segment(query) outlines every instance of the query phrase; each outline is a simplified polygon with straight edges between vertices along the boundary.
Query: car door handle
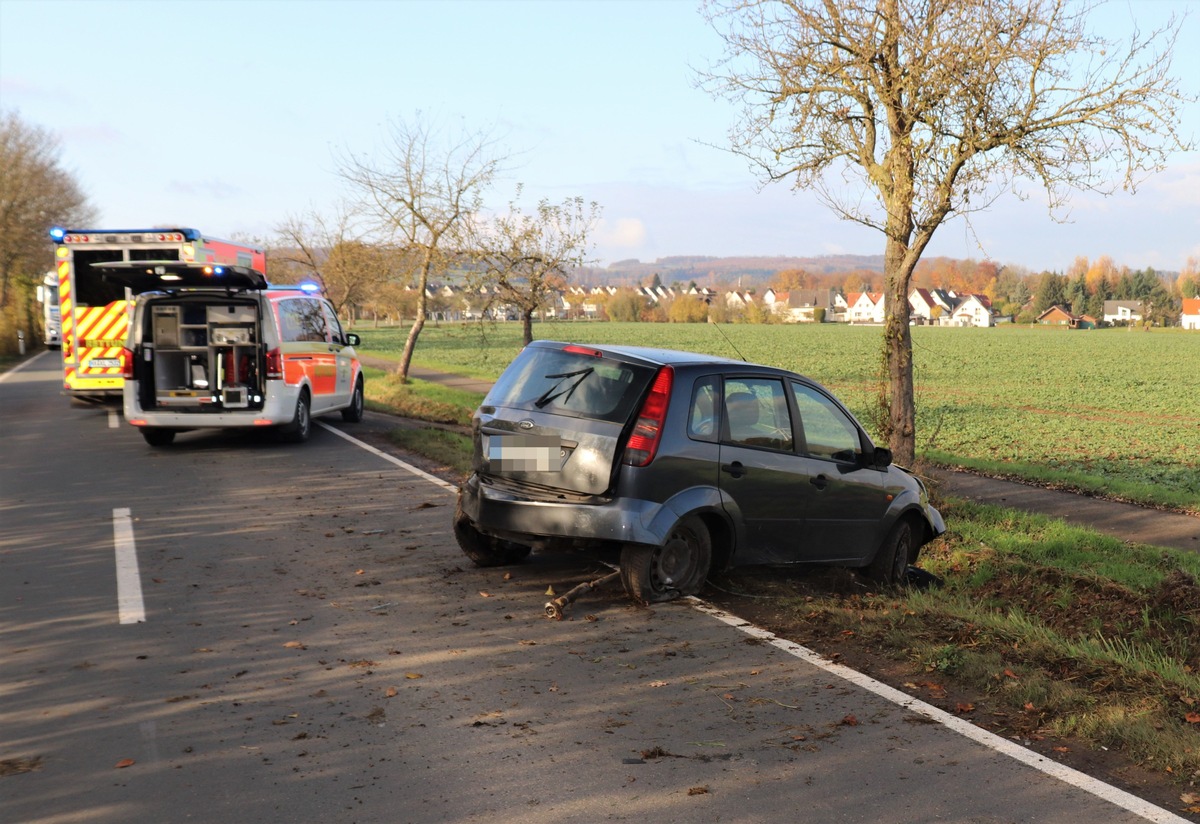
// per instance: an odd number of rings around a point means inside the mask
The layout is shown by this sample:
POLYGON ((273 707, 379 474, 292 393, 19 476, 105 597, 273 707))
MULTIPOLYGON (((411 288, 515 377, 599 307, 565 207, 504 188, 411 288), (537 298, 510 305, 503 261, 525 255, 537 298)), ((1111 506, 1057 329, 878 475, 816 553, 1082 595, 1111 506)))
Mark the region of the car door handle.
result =
POLYGON ((809 478, 809 482, 819 490, 825 489, 829 482, 827 477, 824 474, 809 478))
POLYGON ((735 478, 739 478, 746 474, 746 469, 742 463, 735 461, 730 464, 723 464, 721 467, 721 471, 728 473, 735 478))

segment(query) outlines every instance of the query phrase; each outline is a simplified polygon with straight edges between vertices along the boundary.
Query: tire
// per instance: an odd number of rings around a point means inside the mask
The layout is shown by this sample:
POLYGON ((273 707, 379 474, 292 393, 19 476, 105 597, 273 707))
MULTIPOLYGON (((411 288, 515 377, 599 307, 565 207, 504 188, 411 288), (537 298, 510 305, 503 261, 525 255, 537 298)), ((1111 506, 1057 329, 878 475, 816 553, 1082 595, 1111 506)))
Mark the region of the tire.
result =
POLYGON ((281 430, 281 434, 284 440, 295 443, 301 443, 307 441, 311 433, 312 426, 310 400, 307 388, 301 390, 296 406, 295 414, 292 422, 283 426, 281 430))
POLYGON ((532 547, 512 542, 501 540, 483 534, 476 528, 461 510, 461 497, 455 511, 453 529, 457 541, 462 551, 478 567, 492 567, 516 564, 528 557, 532 547))
POLYGON ((650 546, 639 544, 628 544, 621 550, 620 563, 621 580, 627 593, 634 599, 645 604, 657 603, 697 593, 703 585, 710 570, 712 554, 711 535, 701 519, 695 516, 687 516, 677 523, 662 546, 650 546))
POLYGON ((867 577, 887 586, 897 586, 905 583, 914 542, 911 522, 903 518, 893 528, 883 542, 872 561, 864 570, 867 577))
POLYGON ((154 427, 141 427, 140 431, 147 444, 154 447, 162 447, 170 445, 174 440, 176 433, 174 430, 154 427))
POLYGON ((364 407, 364 395, 363 380, 361 376, 357 380, 352 396, 350 406, 340 411, 342 419, 347 422, 357 423, 363 419, 364 407))

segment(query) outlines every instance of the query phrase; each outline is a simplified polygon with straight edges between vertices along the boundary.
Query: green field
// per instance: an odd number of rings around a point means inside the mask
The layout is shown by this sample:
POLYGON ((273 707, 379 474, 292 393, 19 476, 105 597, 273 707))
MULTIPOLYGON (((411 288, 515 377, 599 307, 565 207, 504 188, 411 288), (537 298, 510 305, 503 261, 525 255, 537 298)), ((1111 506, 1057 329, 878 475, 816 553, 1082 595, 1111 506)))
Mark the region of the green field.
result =
MULTIPOLYGON (((917 451, 926 460, 1030 479, 1200 513, 1200 334, 1181 330, 1120 329, 1076 331, 1021 326, 986 329, 913 328, 917 419, 917 451)), ((874 327, 835 325, 742 325, 563 322, 535 324, 535 337, 598 343, 619 343, 693 350, 781 366, 810 376, 833 390, 872 432, 876 405, 882 329, 874 327)), ((521 348, 519 324, 426 326, 417 345, 416 364, 493 379, 521 348)), ((361 326, 365 353, 397 359, 408 328, 377 329, 361 326)))

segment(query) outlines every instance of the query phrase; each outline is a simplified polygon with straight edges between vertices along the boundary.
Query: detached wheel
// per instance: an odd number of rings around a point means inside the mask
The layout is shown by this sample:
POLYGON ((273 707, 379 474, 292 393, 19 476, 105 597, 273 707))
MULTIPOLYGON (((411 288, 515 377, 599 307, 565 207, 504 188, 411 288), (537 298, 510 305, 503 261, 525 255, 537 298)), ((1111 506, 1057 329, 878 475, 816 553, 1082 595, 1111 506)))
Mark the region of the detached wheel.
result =
POLYGON ((351 400, 350 406, 340 411, 343 421, 357 423, 363 419, 364 405, 364 393, 363 380, 361 374, 357 380, 351 400))
POLYGON ((453 526, 455 537, 462 551, 478 567, 490 567, 510 565, 518 563, 525 559, 531 553, 531 547, 513 542, 500 540, 483 534, 476 528, 461 510, 461 497, 455 511, 453 526))
POLYGON ((309 393, 307 389, 302 389, 297 401, 295 414, 292 422, 285 425, 281 430, 281 434, 286 441, 300 443, 307 441, 311 433, 312 424, 309 393))
POLYGON ((630 543, 622 548, 620 559, 620 575, 626 592, 634 599, 645 604, 656 603, 694 594, 702 587, 710 569, 712 550, 711 537, 707 528, 698 516, 688 516, 680 521, 673 529, 662 546, 650 546, 630 543))
POLYGON ((885 585, 900 585, 907 580, 907 570, 912 554, 914 541, 911 523, 906 519, 902 519, 891 530, 878 551, 875 558, 865 569, 866 576, 885 585))
POLYGON ((170 445, 174 440, 176 431, 169 429, 150 427, 141 427, 140 431, 147 444, 154 447, 162 447, 170 445))

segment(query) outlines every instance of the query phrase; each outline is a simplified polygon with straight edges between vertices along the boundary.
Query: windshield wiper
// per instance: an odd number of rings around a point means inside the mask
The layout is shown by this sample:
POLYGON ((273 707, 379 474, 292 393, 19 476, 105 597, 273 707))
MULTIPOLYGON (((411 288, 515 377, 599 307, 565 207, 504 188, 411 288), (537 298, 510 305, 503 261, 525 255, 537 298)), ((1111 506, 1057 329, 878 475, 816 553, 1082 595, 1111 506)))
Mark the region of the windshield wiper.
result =
POLYGON ((565 373, 544 375, 544 379, 554 379, 558 381, 548 389, 533 403, 539 410, 562 396, 567 401, 583 380, 594 371, 594 367, 589 367, 584 369, 565 373), (570 378, 577 378, 567 386, 561 389, 564 380, 570 378))

